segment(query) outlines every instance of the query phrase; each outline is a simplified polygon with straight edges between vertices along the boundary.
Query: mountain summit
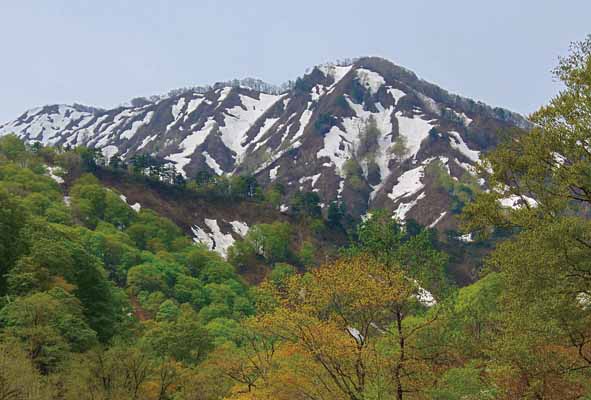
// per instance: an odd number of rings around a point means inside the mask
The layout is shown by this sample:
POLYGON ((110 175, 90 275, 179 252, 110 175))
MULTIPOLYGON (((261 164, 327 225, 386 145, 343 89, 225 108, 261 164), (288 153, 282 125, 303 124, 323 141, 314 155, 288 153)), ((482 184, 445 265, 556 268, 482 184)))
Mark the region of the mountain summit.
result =
POLYGON ((104 110, 77 105, 50 105, 29 110, 13 121, 0 126, 0 134, 15 133, 30 142, 66 146, 82 145, 100 148, 107 158, 117 155, 126 161, 144 152, 173 163, 187 178, 195 177, 201 170, 216 174, 251 174, 262 184, 281 183, 288 195, 300 190, 318 192, 325 210, 332 201, 342 202, 353 216, 359 217, 374 207, 386 208, 401 220, 413 218, 425 225, 446 229, 455 229, 454 204, 463 199, 455 186, 463 184, 474 174, 473 166, 480 154, 495 146, 499 139, 498 130, 510 128, 526 128, 530 125, 521 115, 449 93, 437 86, 420 79, 412 72, 381 58, 360 58, 347 65, 324 65, 316 67, 284 90, 265 90, 264 85, 220 84, 206 90, 186 89, 152 101, 134 101, 133 105, 104 110), (445 178, 452 184, 443 185, 445 178))

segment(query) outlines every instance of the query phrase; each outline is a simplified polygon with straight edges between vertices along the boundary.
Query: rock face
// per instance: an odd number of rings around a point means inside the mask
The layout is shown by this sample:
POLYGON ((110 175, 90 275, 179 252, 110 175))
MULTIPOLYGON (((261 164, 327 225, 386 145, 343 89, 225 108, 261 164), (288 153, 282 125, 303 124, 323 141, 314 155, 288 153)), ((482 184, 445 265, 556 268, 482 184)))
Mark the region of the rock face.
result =
POLYGON ((445 229, 456 226, 451 210, 453 199, 438 183, 429 166, 435 162, 455 181, 472 172, 479 155, 498 144, 498 130, 515 127, 526 128, 530 125, 520 115, 455 95, 420 79, 412 72, 379 58, 361 58, 348 66, 326 65, 317 67, 297 81, 294 87, 282 93, 229 85, 208 90, 189 90, 134 106, 103 110, 80 106, 54 105, 29 110, 15 120, 0 126, 0 135, 12 132, 31 142, 67 146, 83 145, 101 148, 107 158, 117 154, 125 160, 139 153, 149 153, 175 163, 178 170, 190 178, 203 169, 218 174, 252 174, 264 185, 274 182, 283 184, 288 194, 301 190, 318 192, 325 210, 330 202, 340 199, 354 216, 361 216, 374 207, 387 208, 401 219, 413 218, 423 224, 445 229))

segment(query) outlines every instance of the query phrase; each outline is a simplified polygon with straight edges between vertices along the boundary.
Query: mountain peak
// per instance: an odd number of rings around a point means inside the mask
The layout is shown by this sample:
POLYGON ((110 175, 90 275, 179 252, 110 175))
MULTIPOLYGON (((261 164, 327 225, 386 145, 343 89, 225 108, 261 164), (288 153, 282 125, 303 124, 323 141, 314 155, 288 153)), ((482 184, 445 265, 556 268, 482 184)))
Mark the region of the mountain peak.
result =
POLYGON ((416 76, 412 71, 379 57, 364 57, 318 65, 294 82, 278 86, 253 78, 216 83, 212 86, 176 89, 163 96, 133 99, 129 105, 108 110, 78 105, 56 105, 37 108, 0 127, 0 134, 13 132, 31 142, 38 141, 52 145, 82 145, 101 148, 107 157, 117 154, 125 160, 144 152, 172 163, 186 177, 193 177, 203 170, 213 174, 254 174, 261 184, 282 183, 287 197, 298 191, 313 191, 320 196, 324 210, 333 201, 345 203, 350 213, 357 217, 374 207, 389 209, 399 219, 414 218, 427 225, 433 224, 446 229, 455 227, 452 208, 454 193, 442 193, 432 172, 436 166, 458 182, 474 173, 473 165, 481 154, 498 144, 497 130, 514 127, 528 128, 530 123, 518 114, 453 94, 416 76))

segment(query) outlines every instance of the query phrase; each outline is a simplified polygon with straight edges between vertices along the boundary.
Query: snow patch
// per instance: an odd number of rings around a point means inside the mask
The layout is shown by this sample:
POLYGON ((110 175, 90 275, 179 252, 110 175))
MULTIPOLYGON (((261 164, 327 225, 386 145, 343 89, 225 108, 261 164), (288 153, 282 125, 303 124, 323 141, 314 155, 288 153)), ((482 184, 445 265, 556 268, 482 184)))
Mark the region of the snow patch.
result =
POLYGON ((388 88, 387 90, 388 92, 392 97, 395 101, 396 104, 398 104, 399 100, 407 94, 403 91, 396 88, 388 88))
POLYGON ((447 213, 447 211, 443 211, 437 219, 429 225, 429 228, 434 228, 444 217, 447 213))
POLYGON ((219 128, 222 140, 225 145, 236 154, 236 160, 241 161, 246 148, 243 144, 246 138, 246 134, 259 117, 267 111, 281 96, 271 95, 260 93, 258 100, 249 96, 239 95, 241 103, 240 105, 224 111, 224 123, 219 128))
POLYGON ((412 195, 418 192, 424 188, 424 186, 421 180, 424 176, 424 167, 422 165, 416 168, 405 172, 398 178, 398 182, 392 189, 391 193, 387 194, 389 198, 395 201, 401 198, 407 197, 412 195))
POLYGON ((154 115, 154 111, 151 111, 147 112, 143 119, 132 122, 131 127, 122 133, 120 134, 120 138, 125 139, 131 139, 137 132, 141 127, 146 125, 150 123, 154 115))
POLYGON ((277 165, 277 166, 269 170, 269 176, 271 181, 275 180, 277 176, 280 165, 277 165))
POLYGON ((357 77, 361 85, 369 89, 372 94, 375 94, 380 88, 382 86, 386 83, 384 78, 378 73, 364 68, 360 68, 356 70, 357 77))
POLYGON ((311 181, 311 186, 314 187, 318 179, 320 178, 321 174, 322 173, 319 173, 313 176, 305 177, 300 178, 299 181, 300 184, 303 184, 308 181, 311 181))
POLYGON ((429 136, 429 131, 435 126, 429 121, 427 121, 418 116, 410 118, 404 116, 401 112, 397 112, 396 117, 398 121, 400 135, 406 138, 406 143, 409 151, 407 157, 408 158, 412 157, 416 159, 416 155, 420 149, 423 140, 429 136))
POLYGON ((59 184, 63 184, 64 180, 60 175, 64 173, 63 169, 60 167, 56 167, 46 166, 48 173, 49 177, 59 184))
POLYGON ((295 135, 291 138, 291 141, 294 141, 298 139, 303 135, 304 131, 308 124, 312 116, 313 112, 313 111, 309 109, 310 103, 308 103, 308 107, 302 114, 299 121, 299 126, 298 130, 295 135))
POLYGON ((235 241, 231 234, 226 234, 222 233, 216 219, 209 219, 205 218, 205 223, 211 232, 210 237, 213 241, 213 245, 212 250, 216 251, 225 258, 227 255, 227 250, 235 241))
POLYGON ((185 122, 189 117, 199 106, 204 100, 205 99, 201 97, 197 97, 199 98, 191 99, 189 102, 186 109, 184 118, 185 122))
POLYGON ((205 124, 203 128, 198 131, 187 136, 179 145, 179 149, 183 149, 183 151, 179 153, 173 154, 167 157, 167 159, 175 163, 179 171, 186 177, 186 173, 183 168, 191 161, 191 157, 198 146, 202 144, 210 133, 217 127, 217 123, 210 117, 205 124))
POLYGON ((119 151, 120 150, 116 147, 118 146, 111 145, 109 145, 102 148, 101 151, 107 163, 109 162, 112 157, 116 155, 119 151))
POLYGON ((523 196, 511 195, 511 196, 504 198, 498 200, 502 207, 517 209, 522 208, 525 202, 531 207, 537 207, 537 201, 527 196, 523 196))
POLYGON ((469 233, 462 235, 458 237, 458 241, 459 240, 463 242, 468 243, 474 242, 473 235, 472 233, 469 233))
POLYGON ((238 221, 231 221, 230 224, 232 227, 234 232, 241 236, 242 237, 246 236, 249 230, 249 226, 246 223, 238 221))
POLYGON ((416 296, 417 300, 422 304, 427 307, 431 307, 437 304, 437 302, 431 292, 430 292, 422 287, 415 280, 415 282, 418 286, 418 288, 416 296))
POLYGON ((217 220, 204 218, 204 222, 210 232, 208 233, 202 228, 196 225, 191 228, 194 235, 194 241, 204 244, 209 250, 215 251, 225 258, 227 255, 227 250, 235 241, 231 234, 226 234, 222 233, 217 222, 217 220))
POLYGON ((333 65, 327 64, 329 65, 323 65, 318 67, 323 74, 328 77, 332 77, 334 81, 332 85, 329 88, 329 90, 335 87, 351 69, 353 65, 345 66, 339 66, 333 65))
MULTIPOLYGON (((141 209, 141 204, 136 202, 135 204, 129 206, 137 213, 139 213, 141 209)), ((127 197, 125 195, 121 194, 120 194, 119 198, 124 202, 129 205, 127 201, 127 197)))
POLYGON ((471 150, 464 141, 459 133, 454 131, 450 131, 449 134, 450 141, 450 145, 464 155, 469 159, 474 162, 478 161, 480 156, 480 152, 475 150, 471 150))
POLYGON ((393 218, 394 218, 401 222, 404 222, 406 218, 407 213, 418 203, 418 201, 426 197, 423 191, 417 198, 413 200, 408 203, 401 203, 399 204, 397 209, 395 210, 393 214, 393 218))
POLYGON ((202 154, 205 158, 206 163, 210 168, 214 170, 214 172, 218 175, 223 175, 224 173, 220 166, 214 158, 210 156, 210 155, 207 151, 203 151, 202 154))

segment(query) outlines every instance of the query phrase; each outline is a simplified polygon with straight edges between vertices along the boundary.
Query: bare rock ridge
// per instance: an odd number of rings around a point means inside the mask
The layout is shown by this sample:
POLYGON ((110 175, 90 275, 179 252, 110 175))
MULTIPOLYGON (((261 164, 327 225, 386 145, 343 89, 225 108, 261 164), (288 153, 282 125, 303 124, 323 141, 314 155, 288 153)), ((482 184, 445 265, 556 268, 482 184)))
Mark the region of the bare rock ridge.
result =
POLYGON ((422 224, 443 229, 455 229, 454 194, 442 189, 430 166, 435 163, 454 181, 459 182, 474 174, 473 166, 480 154, 494 147, 499 141, 499 130, 516 127, 525 129, 530 125, 522 116, 501 108, 495 108, 448 92, 419 78, 412 72, 383 59, 371 57, 359 59, 349 65, 325 65, 316 67, 292 85, 270 90, 260 81, 254 81, 246 87, 237 84, 217 85, 207 90, 185 90, 153 101, 107 110, 77 105, 50 105, 29 110, 14 120, 0 126, 0 134, 15 133, 28 141, 54 145, 83 145, 100 148, 107 158, 116 154, 126 160, 139 153, 148 153, 174 163, 179 171, 191 178, 203 169, 218 174, 254 174, 261 184, 282 183, 289 194, 299 190, 316 191, 325 210, 332 201, 341 200, 354 216, 361 216, 374 207, 386 208, 401 219, 413 218, 422 224))

